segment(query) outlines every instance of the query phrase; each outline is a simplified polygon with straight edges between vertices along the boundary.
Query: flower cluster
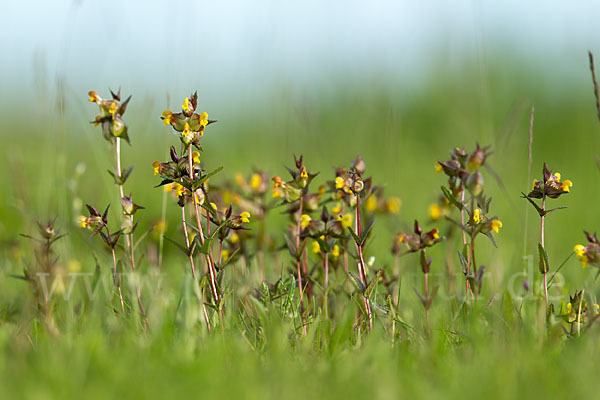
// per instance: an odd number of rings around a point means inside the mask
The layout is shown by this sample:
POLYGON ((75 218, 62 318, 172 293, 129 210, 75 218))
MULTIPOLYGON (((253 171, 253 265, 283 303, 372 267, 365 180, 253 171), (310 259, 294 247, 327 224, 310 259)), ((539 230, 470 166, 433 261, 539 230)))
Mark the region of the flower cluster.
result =
POLYGON ((463 188, 468 189, 474 196, 478 196, 483 190, 483 176, 479 170, 485 163, 487 158, 491 153, 488 146, 482 148, 478 143, 472 153, 467 153, 465 149, 455 148, 451 153, 451 158, 446 161, 438 160, 435 166, 436 173, 444 173, 449 177, 448 186, 455 197, 458 196, 463 188))
POLYGON ((574 246, 574 251, 576 254, 577 259, 581 262, 582 268, 585 268, 589 265, 600 267, 600 244, 595 233, 593 235, 589 233, 584 231, 584 233, 588 241, 587 245, 578 244, 574 246))
POLYGON ((161 119, 165 125, 171 125, 173 129, 181 134, 181 140, 186 146, 192 144, 199 148, 199 142, 204 133, 206 126, 217 121, 208 119, 208 115, 205 111, 200 114, 195 113, 197 106, 197 92, 196 92, 185 98, 181 107, 182 111, 178 113, 174 113, 169 110, 165 110, 162 114, 161 119))
POLYGON ((544 162, 543 171, 543 176, 542 180, 533 180, 532 189, 526 197, 540 199, 546 197, 553 198, 557 198, 564 194, 569 193, 570 189, 573 185, 572 181, 568 180, 568 179, 561 182, 561 174, 557 172, 553 173, 548 168, 544 162))
POLYGON ((124 139, 129 143, 129 138, 127 132, 127 127, 122 117, 125 112, 131 97, 130 95, 125 101, 121 102, 121 98, 120 91, 115 94, 111 91, 112 99, 102 99, 95 91, 91 91, 88 93, 89 97, 89 101, 97 104, 100 111, 100 115, 97 115, 92 123, 96 126, 100 125, 105 139, 111 141, 118 137, 124 139))

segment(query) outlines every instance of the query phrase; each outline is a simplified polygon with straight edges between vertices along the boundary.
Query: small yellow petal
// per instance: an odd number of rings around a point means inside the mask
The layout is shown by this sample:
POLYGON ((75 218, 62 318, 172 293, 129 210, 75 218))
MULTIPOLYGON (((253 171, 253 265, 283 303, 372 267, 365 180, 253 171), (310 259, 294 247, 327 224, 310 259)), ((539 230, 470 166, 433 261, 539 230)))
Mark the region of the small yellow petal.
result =
POLYGON ((249 212, 245 211, 240 214, 241 221, 244 223, 248 223, 250 222, 250 218, 251 216, 249 212))
POLYGON ((309 226, 312 219, 309 215, 305 214, 304 213, 301 217, 300 227, 305 228, 309 226))
POLYGON ((431 204, 429 207, 429 215, 431 220, 439 220, 442 216, 442 212, 443 214, 442 208, 437 204, 431 204))
POLYGON ((500 229, 503 225, 501 221, 499 220, 492 220, 491 223, 491 228, 495 233, 499 233, 499 227, 500 229))
POLYGON ((319 243, 320 242, 314 241, 312 243, 312 252, 316 254, 320 253, 321 251, 319 243))
POLYGON ((481 221, 481 213, 480 209, 476 208, 473 213, 473 222, 477 224, 481 221))
POLYGON ((341 215, 336 219, 341 222, 343 228, 348 228, 352 226, 353 222, 353 216, 351 213, 347 213, 349 214, 341 215))
POLYGON ((224 249, 221 252, 221 257, 224 262, 228 261, 230 255, 228 250, 224 249))
POLYGON ((182 105, 182 109, 187 112, 190 109, 189 98, 186 97, 182 105))
POLYGON ((252 174, 252 175, 250 179, 250 187, 255 190, 257 190, 260 186, 262 180, 260 174, 256 173, 252 174))
POLYGON ((332 253, 331 253, 334 258, 338 258, 340 254, 340 249, 338 245, 336 244, 335 244, 332 249, 332 253))

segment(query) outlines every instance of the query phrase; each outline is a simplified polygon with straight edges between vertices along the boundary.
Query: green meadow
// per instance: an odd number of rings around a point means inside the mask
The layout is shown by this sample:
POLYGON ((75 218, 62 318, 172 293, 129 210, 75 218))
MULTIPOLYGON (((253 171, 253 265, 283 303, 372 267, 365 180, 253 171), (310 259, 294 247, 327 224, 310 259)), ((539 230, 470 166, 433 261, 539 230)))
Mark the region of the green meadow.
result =
MULTIPOLYGON (((585 53, 577 70, 554 74, 528 69, 525 63, 505 63, 500 56, 484 70, 467 60, 461 68, 433 70, 424 81, 410 85, 392 77, 370 78, 363 81, 333 81, 323 87, 274 89, 255 102, 212 105, 199 84, 182 93, 170 93, 166 87, 159 96, 122 87, 123 97, 133 94, 124 117, 132 144, 121 143, 122 167, 135 166, 123 189, 143 208, 135 214, 135 279, 124 281, 124 308, 120 306, 112 276, 113 263, 109 246, 77 222, 89 203, 103 213, 107 205, 110 231, 118 230, 121 211, 118 188, 108 171, 114 168, 113 148, 93 122, 99 108, 65 79, 57 96, 36 92, 31 96, 18 96, 0 112, 4 123, 0 131, 0 146, 4 151, 0 182, 0 392, 3 398, 161 398, 170 397, 277 398, 593 398, 598 390, 596 366, 600 352, 595 308, 600 292, 593 259, 584 270, 572 248, 587 241, 583 231, 595 232, 600 225, 598 217, 600 124, 585 53), (349 250, 348 274, 334 261, 329 276, 329 309, 324 309, 323 253, 313 253, 312 237, 305 249, 311 289, 300 305, 295 262, 283 238, 295 232, 295 220, 285 213, 286 205, 270 208, 263 225, 254 214, 246 225, 248 252, 232 258, 220 274, 223 299, 220 307, 211 295, 204 254, 193 253, 199 278, 191 277, 189 259, 180 249, 184 237, 177 198, 157 186, 162 180, 153 173, 153 161, 167 161, 171 144, 181 156, 180 134, 160 121, 165 108, 178 112, 183 98, 198 90, 198 111, 219 122, 207 126, 201 140, 200 165, 208 171, 224 166, 208 183, 207 199, 224 187, 236 188, 235 177, 239 172, 248 182, 253 171, 263 171, 268 177, 266 197, 271 202, 272 176, 290 179, 285 166, 294 169, 294 155, 302 156, 309 173, 319 173, 310 185, 310 194, 335 179, 335 167, 348 167, 359 154, 366 162, 365 176, 384 189, 384 197, 401 199, 399 212, 378 214, 364 246, 367 279, 372 285, 368 300, 361 294, 353 238, 346 232, 349 250), (503 224, 494 238, 498 247, 482 235, 477 238, 477 263, 486 266, 480 293, 465 296, 465 280, 457 252, 462 250, 460 228, 447 219, 431 220, 429 205, 439 202, 449 178, 435 171, 436 162, 448 160, 456 147, 472 151, 478 143, 491 149, 481 169, 486 196, 492 198, 489 213, 503 224), (568 193, 548 201, 548 208, 564 207, 545 216, 545 250, 548 256, 552 311, 547 315, 539 265, 540 217, 520 193, 530 193, 533 179, 541 180, 543 163, 573 184, 568 193), (430 284, 440 288, 427 313, 415 291, 423 292, 423 274, 417 252, 395 257, 390 250, 398 232, 411 233, 416 218, 425 232, 437 228, 442 241, 426 249, 431 259, 430 284), (19 234, 39 237, 38 224, 51 220, 64 236, 53 244, 48 286, 58 277, 68 279, 44 303, 23 274, 50 261, 39 254, 41 244, 19 234), (587 310, 574 310, 576 321, 563 315, 571 296, 582 290, 587 310), (263 230, 268 244, 260 261, 256 235, 263 230), (531 164, 528 149, 531 107, 534 107, 531 164), (139 311, 135 292, 140 284, 144 314, 139 311), (371 321, 365 311, 365 302, 371 302, 371 321), (155 227, 164 218, 164 233, 155 227), (91 297, 87 286, 100 289, 91 297)), ((130 272, 125 234, 114 247, 123 272, 130 272)), ((108 86, 119 83, 107 82, 104 88, 87 88, 109 98, 108 86)), ((447 216, 459 222, 459 211, 452 208, 447 216)), ((193 206, 187 205, 191 225, 195 224, 193 206)), ((219 245, 215 239, 211 251, 219 257, 219 245)), ((236 202, 234 215, 245 210, 236 202)), ((321 207, 310 215, 318 220, 321 207)), ((323 203, 330 211, 335 202, 323 203)))

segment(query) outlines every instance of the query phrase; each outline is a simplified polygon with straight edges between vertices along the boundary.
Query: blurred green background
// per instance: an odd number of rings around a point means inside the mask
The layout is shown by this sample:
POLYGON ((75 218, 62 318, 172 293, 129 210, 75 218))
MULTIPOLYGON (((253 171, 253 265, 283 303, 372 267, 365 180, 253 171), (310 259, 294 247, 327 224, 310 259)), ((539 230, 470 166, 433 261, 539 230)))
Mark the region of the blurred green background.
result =
MULTIPOLYGON (((165 290, 165 310, 158 329, 149 334, 92 315, 77 323, 74 312, 63 317, 67 332, 60 338, 49 337, 28 310, 26 286, 9 275, 20 273, 33 248, 17 234, 35 232, 35 221, 53 218, 69 237, 56 245, 63 263, 78 259, 84 272, 95 269, 91 251, 103 255, 100 242, 89 238, 75 223, 86 202, 101 208, 113 203, 112 218, 117 218, 117 192, 106 170, 112 168, 112 156, 98 129, 89 123, 97 113, 96 105, 86 102, 89 89, 107 98, 109 88, 134 95, 125 117, 133 145, 123 145, 122 164, 136 166, 126 188, 143 207, 142 232, 161 218, 162 193, 152 172, 152 161, 166 159, 168 147, 179 140, 159 120, 163 109, 177 109, 184 98, 197 89, 200 109, 219 122, 206 129, 202 159, 207 169, 225 166, 215 183, 256 168, 282 177, 294 154, 303 154, 310 171, 320 171, 319 184, 332 177, 333 167, 347 165, 359 154, 367 161, 367 174, 385 186, 385 194, 402 198, 400 214, 378 221, 368 255, 376 256, 376 266, 391 265, 391 234, 409 228, 416 217, 429 227, 446 225, 428 221, 428 206, 437 200, 444 178, 434 172, 435 161, 447 158, 453 147, 491 145, 494 154, 487 160, 499 178, 484 173, 487 194, 493 197, 492 210, 503 222, 497 248, 480 239, 478 260, 487 266, 490 279, 483 297, 500 299, 512 274, 527 267, 523 256, 534 255, 533 278, 538 280, 535 254, 539 232, 539 219, 519 195, 530 190, 531 180, 540 177, 543 161, 574 183, 569 195, 550 201, 552 206, 568 206, 547 219, 546 247, 555 266, 572 253, 573 246, 584 241, 582 230, 596 231, 600 225, 596 210, 600 134, 586 50, 600 54, 596 31, 600 7, 586 2, 505 2, 498 4, 465 1, 422 4, 415 2, 297 2, 158 3, 65 1, 33 4, 30 11, 13 1, 6 6, 7 23, 1 27, 3 62, 0 66, 0 147, 3 153, 0 175, 0 287, 2 291, 0 327, 0 388, 7 396, 41 398, 85 396, 98 399, 117 395, 142 398, 194 393, 226 397, 398 397, 399 392, 418 396, 511 397, 544 393, 573 397, 593 394, 593 385, 575 385, 578 380, 593 379, 594 356, 599 353, 593 341, 551 347, 534 338, 537 326, 521 329, 532 336, 516 336, 501 321, 492 327, 475 324, 472 332, 451 332, 454 322, 440 316, 441 332, 434 343, 401 343, 392 349, 381 331, 362 342, 324 355, 305 343, 288 343, 283 329, 271 328, 267 347, 255 352, 233 329, 225 339, 203 337, 172 323, 175 298, 185 274, 185 259, 171 246, 165 245, 165 270, 170 275, 165 290), (535 105, 532 176, 527 173, 529 114, 535 105), (454 334, 466 345, 453 351, 454 334)), ((567 281, 565 293, 582 288, 595 299, 594 273, 571 258, 562 271, 567 281)), ((411 286, 419 285, 415 259, 406 256, 401 263, 409 278, 402 311, 408 320, 421 318, 411 286)), ((169 236, 178 237, 178 208, 168 202, 169 236)), ((434 270, 443 271, 445 246, 433 249, 434 270)), ((272 234, 282 231, 282 219, 275 216, 266 225, 272 234)), ((280 268, 266 264, 268 279, 277 276, 280 268)))

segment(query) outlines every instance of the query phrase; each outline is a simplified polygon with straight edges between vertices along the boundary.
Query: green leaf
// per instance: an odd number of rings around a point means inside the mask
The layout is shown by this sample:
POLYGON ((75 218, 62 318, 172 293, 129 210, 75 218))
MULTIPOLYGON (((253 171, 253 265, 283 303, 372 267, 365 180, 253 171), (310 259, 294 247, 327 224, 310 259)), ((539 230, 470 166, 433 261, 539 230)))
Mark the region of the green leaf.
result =
POLYGON ((331 248, 328 243, 324 240, 320 238, 316 238, 317 243, 318 242, 321 249, 324 253, 329 253, 331 250, 331 248))
POLYGON ((363 293, 364 297, 368 299, 370 298, 382 274, 382 270, 380 269, 381 270, 377 270, 376 274, 363 293))
POLYGON ((510 325, 514 325, 515 321, 515 309, 513 300, 511 295, 510 294, 509 290, 506 290, 504 296, 504 314, 506 322, 510 325))
POLYGON ((490 240, 496 249, 498 247, 494 237, 493 236, 491 232, 489 232, 484 235, 487 236, 490 240))
POLYGON ((209 173, 204 175, 199 179, 194 181, 193 186, 193 191, 201 187, 202 184, 211 177, 213 176, 222 170, 223 170, 223 166, 222 166, 209 173))
POLYGON ((548 255, 546 251, 540 242, 538 245, 539 257, 539 269, 541 274, 547 273, 549 270, 549 262, 548 255))
POLYGON ((363 283, 357 275, 352 272, 348 272, 348 275, 355 286, 361 293, 365 293, 366 288, 365 287, 363 283))
POLYGON ((462 266, 463 274, 466 274, 468 269, 468 262, 467 260, 461 251, 457 251, 461 265, 462 266))
POLYGON ((163 235, 163 238, 175 245, 178 248, 187 255, 189 256, 189 253, 187 248, 170 238, 166 236, 163 235))
POLYGON ((208 238, 207 238, 202 245, 199 250, 201 254, 208 254, 211 248, 212 244, 214 238, 212 237, 208 238))
POLYGON ((354 231, 351 227, 346 228, 348 229, 348 230, 351 234, 355 242, 358 246, 360 246, 361 240, 354 231))
POLYGON ((464 206, 463 205, 462 203, 458 201, 450 191, 449 189, 444 186, 441 186, 441 189, 445 197, 454 205, 460 210, 462 210, 464 206))
POLYGON ((374 225, 375 221, 375 219, 372 219, 361 234, 360 239, 360 246, 363 246, 366 240, 374 225))

